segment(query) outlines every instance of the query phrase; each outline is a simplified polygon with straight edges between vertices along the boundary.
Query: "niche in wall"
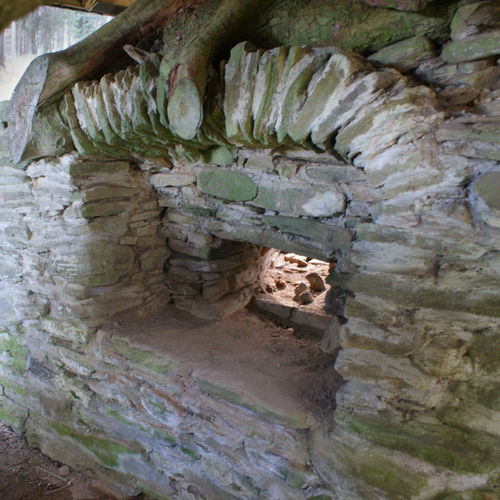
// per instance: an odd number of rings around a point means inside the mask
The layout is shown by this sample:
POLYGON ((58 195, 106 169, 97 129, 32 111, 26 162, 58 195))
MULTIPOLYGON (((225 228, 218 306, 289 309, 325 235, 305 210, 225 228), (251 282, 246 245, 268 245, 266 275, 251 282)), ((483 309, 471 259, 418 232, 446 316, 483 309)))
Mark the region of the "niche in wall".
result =
POLYGON ((332 293, 328 279, 330 272, 334 265, 318 259, 311 259, 306 256, 271 249, 268 268, 262 273, 255 297, 250 304, 252 310, 266 313, 276 322, 282 326, 295 328, 302 334, 318 337, 322 337, 326 328, 333 319, 332 293))

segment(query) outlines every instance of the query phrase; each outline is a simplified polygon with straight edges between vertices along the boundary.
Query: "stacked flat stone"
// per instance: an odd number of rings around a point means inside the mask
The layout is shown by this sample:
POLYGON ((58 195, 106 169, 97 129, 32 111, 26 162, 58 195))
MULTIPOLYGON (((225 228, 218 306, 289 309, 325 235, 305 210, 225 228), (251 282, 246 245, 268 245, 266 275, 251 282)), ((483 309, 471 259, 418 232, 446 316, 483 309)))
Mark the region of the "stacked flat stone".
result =
POLYGON ((168 208, 162 226, 170 248, 183 258, 171 260, 167 278, 177 304, 181 304, 197 315, 223 315, 248 302, 253 289, 267 264, 266 255, 259 259, 259 251, 247 249, 248 244, 292 251, 322 259, 339 261, 339 272, 352 272, 348 265, 342 265, 342 253, 350 248, 352 236, 347 226, 355 221, 369 218, 366 201, 370 194, 362 171, 344 164, 326 164, 326 158, 312 153, 309 160, 295 160, 262 152, 258 156, 243 150, 233 167, 206 165, 191 166, 183 162, 174 161, 172 166, 160 169, 149 179, 159 195, 159 204, 168 208), (226 305, 213 303, 225 295, 226 305), (242 242, 235 246, 227 242, 242 242))
MULTIPOLYGON (((234 48, 226 66, 223 109, 205 115, 213 134, 202 124, 199 141, 181 142, 169 133, 153 61, 150 74, 142 66, 93 83, 78 83, 66 97, 62 111, 79 153, 111 155, 100 160, 74 154, 32 162, 25 171, 2 160, 0 226, 2 233, 1 335, 1 417, 26 432, 31 441, 58 456, 62 437, 75 462, 82 461, 118 483, 157 491, 186 475, 184 492, 200 491, 208 498, 252 498, 264 492, 271 498, 303 498, 311 492, 341 498, 433 498, 459 494, 471 497, 499 495, 497 482, 500 444, 499 362, 500 180, 498 111, 500 95, 485 79, 487 100, 465 100, 466 109, 448 110, 429 87, 415 84, 393 69, 379 69, 356 55, 333 48, 294 47, 260 51, 245 43, 234 48), (347 381, 337 394, 334 431, 310 424, 289 429, 269 416, 242 404, 234 393, 218 392, 149 349, 141 349, 114 336, 113 323, 95 332, 113 313, 169 297, 163 286, 163 265, 167 263, 167 282, 176 301, 191 300, 189 308, 239 292, 246 297, 247 283, 258 275, 262 261, 254 245, 271 247, 337 262, 331 281, 340 299, 340 351, 335 367, 347 381), (128 159, 130 151, 147 156, 172 156, 172 163, 140 158, 141 171, 128 159), (106 111, 104 98, 115 104, 106 111), (231 279, 243 287, 231 289, 231 279)), ((498 34, 495 3, 483 2, 462 6, 453 22, 452 38, 436 64, 426 40, 413 40, 395 47, 417 60, 399 69, 423 75, 428 81, 448 84, 436 76, 445 59, 453 67, 495 74, 498 34)), ((389 64, 388 51, 372 58, 377 64, 389 64)))
POLYGON ((500 9, 497 2, 487 1, 470 3, 459 8, 454 17, 451 24, 451 41, 442 49, 440 57, 423 64, 416 72, 421 78, 431 83, 440 85, 467 86, 478 89, 487 89, 498 90, 500 85, 500 69, 498 65, 498 59, 500 55, 500 9))

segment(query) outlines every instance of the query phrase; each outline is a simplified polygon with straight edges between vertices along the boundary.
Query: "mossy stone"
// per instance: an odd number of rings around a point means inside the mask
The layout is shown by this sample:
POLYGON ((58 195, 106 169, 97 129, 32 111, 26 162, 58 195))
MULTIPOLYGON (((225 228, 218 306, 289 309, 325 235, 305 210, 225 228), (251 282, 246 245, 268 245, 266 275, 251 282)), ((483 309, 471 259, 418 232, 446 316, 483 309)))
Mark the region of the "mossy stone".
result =
POLYGON ((87 202, 105 199, 118 198, 132 198, 136 194, 136 190, 132 188, 121 187, 111 186, 99 186, 88 189, 83 192, 83 197, 87 202))
POLYGON ((0 420, 9 425, 18 431, 24 431, 24 423, 26 419, 27 415, 27 410, 19 406, 11 404, 8 402, 7 398, 3 397, 0 401, 0 420))
POLYGON ((356 56, 337 49, 326 65, 321 77, 309 92, 303 106, 298 112, 296 117, 288 128, 288 134, 295 141, 305 147, 309 147, 308 138, 312 130, 314 123, 324 110, 330 97, 337 87, 344 83, 353 74, 361 69, 364 63, 362 59, 356 56))
POLYGON ((486 32, 473 36, 467 38, 463 40, 456 40, 451 42, 445 46, 441 54, 441 58, 450 63, 456 63, 488 58, 492 56, 496 56, 500 54, 500 30, 486 32))
POLYGON ((369 57, 368 60, 391 66, 401 71, 408 71, 417 67, 425 60, 433 57, 433 45, 426 37, 420 36, 417 36, 404 40, 383 48, 369 57))
POLYGON ((198 188, 205 193, 221 198, 233 201, 246 201, 254 199, 257 194, 257 184, 247 176, 241 173, 227 170, 214 170, 202 172, 198 175, 198 188))
POLYGON ((95 202, 86 203, 82 208, 81 211, 82 216, 86 218, 102 217, 124 213, 130 206, 130 201, 115 201, 101 202, 97 201, 95 202))
POLYGON ((490 172, 482 175, 472 186, 473 191, 482 198, 490 208, 500 210, 500 171, 498 172, 490 172))
POLYGON ((120 460, 120 455, 140 454, 138 451, 130 448, 121 443, 100 437, 97 437, 90 434, 84 434, 64 424, 53 422, 51 427, 58 435, 72 440, 91 452, 96 458, 100 464, 106 467, 115 468, 119 466, 120 460))
POLYGON ((319 248, 318 243, 297 240, 292 238, 275 230, 266 228, 265 226, 249 226, 241 224, 231 223, 226 223, 218 227, 210 226, 210 232, 214 235, 223 239, 252 243, 256 245, 279 249, 285 252, 293 252, 302 255, 323 260, 328 260, 334 256, 330 253, 327 253, 324 248, 319 248))
POLYGON ((202 154, 203 161, 208 164, 221 165, 231 165, 234 161, 234 156, 232 152, 228 147, 221 146, 219 147, 212 148, 202 154))
POLYGON ((408 470, 396 462, 387 451, 380 447, 372 446, 366 442, 353 444, 351 435, 339 426, 332 435, 326 437, 322 431, 313 431, 311 438, 311 452, 315 467, 322 476, 331 483, 335 483, 339 475, 355 480, 351 483, 352 491, 352 498, 377 498, 372 489, 373 488, 383 492, 382 498, 398 500, 417 497, 428 481, 424 473, 416 473, 408 474, 408 470))
POLYGON ((260 185, 258 196, 252 201, 252 205, 270 210, 278 211, 284 214, 288 215, 320 217, 328 217, 340 213, 344 210, 346 201, 344 194, 334 188, 329 188, 314 186, 301 186, 283 181, 274 185, 260 185))
POLYGON ((449 140, 470 140, 487 141, 493 143, 500 144, 500 125, 496 119, 485 118, 477 119, 471 119, 467 118, 464 121, 459 119, 446 122, 437 130, 436 135, 437 140, 441 142, 449 140))
POLYGON ((249 410, 272 422, 291 427, 301 429, 305 427, 305 414, 294 415, 286 413, 279 413, 255 401, 247 400, 241 395, 217 383, 212 382, 206 379, 196 378, 196 380, 201 389, 211 395, 224 400, 241 407, 249 410))
POLYGON ((418 283, 414 280, 400 281, 379 275, 357 274, 352 275, 348 283, 348 288, 355 293, 364 293, 370 296, 378 297, 411 307, 424 307, 438 310, 461 311, 496 317, 500 314, 499 294, 497 289, 492 289, 477 295, 473 295, 464 290, 446 290, 418 283))
POLYGON ((96 242, 87 248, 59 249, 58 253, 54 252, 51 264, 54 275, 63 277, 75 283, 79 283, 88 286, 100 286, 114 284, 122 277, 132 271, 134 264, 134 256, 133 251, 130 247, 114 245, 107 242, 96 242))
POLYGON ((0 378, 0 385, 4 387, 4 388, 13 392, 20 396, 25 397, 29 395, 29 392, 24 388, 14 383, 8 381, 3 378, 0 378))
POLYGON ((450 24, 451 32, 451 39, 458 40, 464 39, 480 31, 484 31, 498 23, 500 19, 500 7, 496 1, 477 1, 472 0, 471 2, 461 2, 462 6, 457 10, 450 24))
POLYGON ((169 370, 177 370, 177 365, 167 358, 149 350, 145 349, 129 344, 125 339, 113 338, 111 342, 115 351, 129 361, 151 372, 158 374, 163 374, 169 370))
POLYGON ((10 332, 6 330, 0 331, 0 352, 4 351, 7 356, 7 360, 1 361, 14 372, 17 374, 22 376, 25 370, 26 366, 28 352, 24 346, 22 336, 17 333, 10 332))
POLYGON ((384 422, 373 417, 337 412, 336 417, 337 423, 347 429, 381 446, 413 455, 434 465, 462 473, 482 473, 492 471, 500 459, 500 439, 489 434, 453 426, 445 425, 418 424, 414 422, 398 423, 391 421, 384 422))

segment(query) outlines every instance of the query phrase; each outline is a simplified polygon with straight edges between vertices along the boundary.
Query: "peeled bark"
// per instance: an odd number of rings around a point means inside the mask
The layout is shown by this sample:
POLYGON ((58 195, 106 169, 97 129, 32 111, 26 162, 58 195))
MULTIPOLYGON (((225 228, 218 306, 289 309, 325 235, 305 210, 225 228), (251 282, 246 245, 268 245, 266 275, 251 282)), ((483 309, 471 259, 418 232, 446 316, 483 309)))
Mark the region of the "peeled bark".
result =
POLYGON ((183 33, 180 38, 176 34, 169 44, 167 39, 171 32, 167 26, 164 37, 165 51, 160 69, 161 78, 160 83, 166 86, 168 95, 167 116, 173 131, 182 138, 188 140, 194 138, 203 118, 203 104, 207 82, 208 65, 213 63, 218 53, 235 42, 240 28, 247 19, 252 19, 259 10, 270 4, 272 0, 223 0, 207 2, 198 6, 198 12, 191 14, 188 31, 183 33))

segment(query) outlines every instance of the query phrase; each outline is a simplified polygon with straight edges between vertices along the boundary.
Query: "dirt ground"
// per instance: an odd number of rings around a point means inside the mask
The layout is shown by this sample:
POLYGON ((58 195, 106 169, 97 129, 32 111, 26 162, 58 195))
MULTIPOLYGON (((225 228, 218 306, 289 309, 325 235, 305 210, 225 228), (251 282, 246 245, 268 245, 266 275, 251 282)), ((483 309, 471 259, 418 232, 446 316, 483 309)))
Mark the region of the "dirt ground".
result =
MULTIPOLYGON (((0 500, 7 500, 114 500, 118 498, 109 492, 103 491, 104 486, 83 471, 73 470, 67 466, 53 461, 38 450, 29 447, 22 437, 6 425, 0 425, 0 500)), ((135 497, 136 500, 146 500, 145 496, 135 497)))

